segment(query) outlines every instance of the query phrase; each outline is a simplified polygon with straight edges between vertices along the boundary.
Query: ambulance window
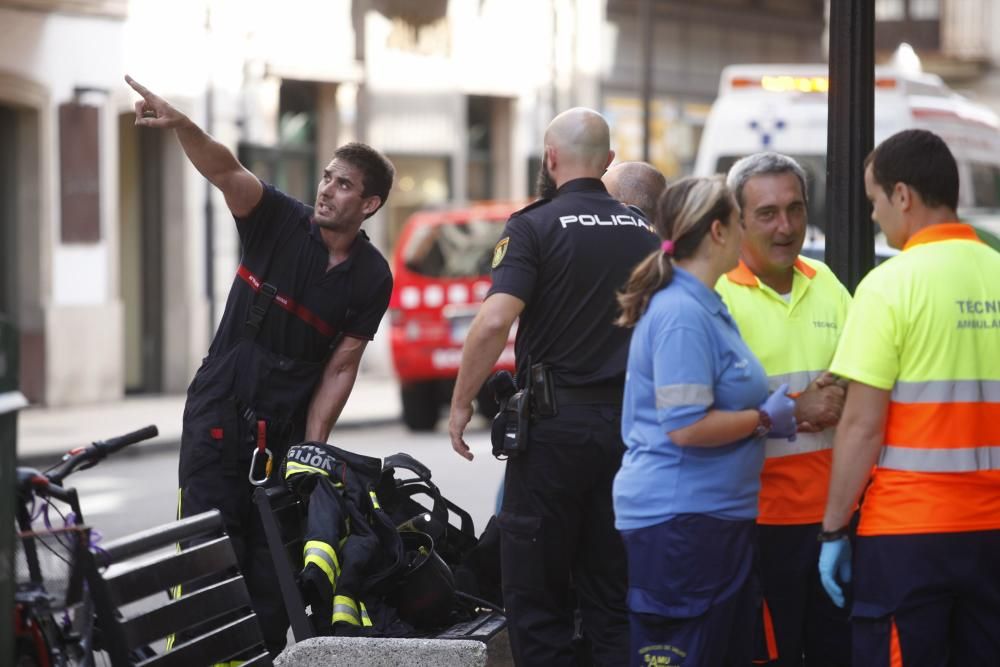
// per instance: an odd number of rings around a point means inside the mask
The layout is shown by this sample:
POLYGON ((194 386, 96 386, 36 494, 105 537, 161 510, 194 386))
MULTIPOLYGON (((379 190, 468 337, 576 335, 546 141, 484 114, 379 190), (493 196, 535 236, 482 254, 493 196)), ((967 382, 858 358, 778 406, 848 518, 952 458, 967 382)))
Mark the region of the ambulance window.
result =
POLYGON ((1000 167, 978 163, 972 163, 971 167, 973 194, 973 205, 977 208, 1000 208, 1000 167))
POLYGON ((951 92, 938 85, 932 85, 914 81, 906 81, 906 90, 909 95, 914 96, 937 97, 947 97, 951 95, 951 92))
POLYGON ((437 278, 465 278, 489 275, 493 251, 503 229, 505 219, 479 219, 453 223, 446 223, 422 226, 415 230, 403 252, 404 263, 408 270, 425 276, 437 278))

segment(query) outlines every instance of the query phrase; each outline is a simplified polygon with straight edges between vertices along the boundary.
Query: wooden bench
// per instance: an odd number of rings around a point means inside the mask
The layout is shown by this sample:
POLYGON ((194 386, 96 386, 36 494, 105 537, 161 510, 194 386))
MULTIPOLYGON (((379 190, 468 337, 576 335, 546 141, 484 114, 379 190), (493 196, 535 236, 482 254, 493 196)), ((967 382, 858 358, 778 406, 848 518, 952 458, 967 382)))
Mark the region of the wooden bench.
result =
POLYGON ((114 667, 139 664, 152 667, 187 667, 244 659, 243 667, 255 667, 271 664, 244 580, 238 569, 236 557, 219 512, 213 510, 108 542, 88 552, 88 581, 96 610, 102 645, 114 667), (149 610, 149 604, 133 604, 177 586, 188 586, 195 582, 201 587, 149 610), (169 651, 155 655, 141 655, 142 648, 171 636, 186 632, 192 637, 178 641, 169 651))

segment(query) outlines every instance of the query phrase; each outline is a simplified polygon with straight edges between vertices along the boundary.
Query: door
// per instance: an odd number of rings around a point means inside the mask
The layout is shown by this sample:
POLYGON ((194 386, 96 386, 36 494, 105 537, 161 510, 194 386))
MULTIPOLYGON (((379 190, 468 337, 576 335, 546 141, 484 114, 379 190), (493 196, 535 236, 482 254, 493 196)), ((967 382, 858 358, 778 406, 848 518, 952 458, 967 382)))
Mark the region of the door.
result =
POLYGON ((163 375, 164 320, 162 218, 162 132, 135 129, 133 114, 124 114, 119 117, 120 172, 119 177, 120 209, 120 279, 125 325, 125 390, 129 393, 153 393, 162 391, 163 375))

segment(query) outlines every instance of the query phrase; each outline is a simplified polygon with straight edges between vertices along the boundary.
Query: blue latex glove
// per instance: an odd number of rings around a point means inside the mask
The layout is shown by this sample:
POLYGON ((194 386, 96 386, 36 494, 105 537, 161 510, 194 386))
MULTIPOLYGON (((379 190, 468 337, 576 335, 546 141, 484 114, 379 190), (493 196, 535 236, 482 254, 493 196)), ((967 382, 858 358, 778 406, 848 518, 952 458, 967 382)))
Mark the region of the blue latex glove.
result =
POLYGON ((784 383, 761 404, 760 409, 767 413, 773 423, 767 436, 777 438, 786 438, 791 441, 795 440, 797 429, 795 417, 795 401, 787 395, 788 384, 784 383))
POLYGON ((843 608, 845 604, 845 599, 843 591, 837 580, 845 584, 849 583, 852 579, 851 562, 851 546, 847 537, 822 544, 818 566, 822 585, 833 602, 839 607, 843 608))

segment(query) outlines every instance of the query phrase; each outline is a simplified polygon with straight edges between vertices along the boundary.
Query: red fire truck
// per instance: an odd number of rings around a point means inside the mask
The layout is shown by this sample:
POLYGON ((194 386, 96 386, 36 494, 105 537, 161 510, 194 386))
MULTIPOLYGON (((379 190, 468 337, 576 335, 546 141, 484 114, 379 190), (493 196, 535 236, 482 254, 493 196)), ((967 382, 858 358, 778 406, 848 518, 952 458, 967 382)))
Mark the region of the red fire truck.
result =
MULTIPOLYGON (((460 363, 463 344, 471 322, 490 287, 490 272, 493 253, 507 219, 520 205, 508 203, 482 203, 459 208, 418 212, 409 218, 402 231, 393 256, 394 288, 390 303, 391 347, 395 369, 400 382, 404 423, 410 430, 433 431, 444 406, 448 405, 460 363)), ((496 367, 514 371, 513 331, 496 367)), ((479 411, 489 417, 497 410, 491 397, 481 390, 478 402, 479 411)))

